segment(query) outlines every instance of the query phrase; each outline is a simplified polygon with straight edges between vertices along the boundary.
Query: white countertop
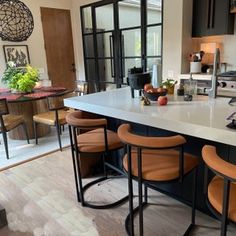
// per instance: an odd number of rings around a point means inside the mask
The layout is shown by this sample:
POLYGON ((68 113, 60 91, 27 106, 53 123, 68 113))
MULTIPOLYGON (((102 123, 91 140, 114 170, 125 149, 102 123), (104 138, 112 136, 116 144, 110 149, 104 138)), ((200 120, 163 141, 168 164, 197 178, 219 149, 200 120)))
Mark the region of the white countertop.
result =
POLYGON ((152 102, 150 107, 141 105, 140 98, 131 99, 130 88, 125 88, 102 92, 78 97, 74 97, 65 99, 65 105, 74 108, 94 113, 116 118, 141 124, 164 129, 196 137, 232 145, 236 147, 236 130, 229 129, 224 126, 230 122, 225 120, 229 115, 236 111, 236 106, 229 106, 228 104, 229 98, 216 97, 218 99, 210 99, 206 96, 195 96, 191 102, 183 101, 183 97, 172 96, 168 96, 169 100, 168 105, 164 106, 158 106, 156 102, 152 102))

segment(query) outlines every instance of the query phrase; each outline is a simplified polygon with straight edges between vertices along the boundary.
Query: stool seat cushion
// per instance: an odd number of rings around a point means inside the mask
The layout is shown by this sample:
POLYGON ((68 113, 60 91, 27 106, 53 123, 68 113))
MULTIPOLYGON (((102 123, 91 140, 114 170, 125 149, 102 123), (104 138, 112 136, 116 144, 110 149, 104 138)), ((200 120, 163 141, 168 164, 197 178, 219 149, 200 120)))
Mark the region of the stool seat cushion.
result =
MULTIPOLYGON (((50 111, 48 112, 40 113, 33 116, 33 120, 38 123, 40 123, 53 126, 55 125, 56 121, 55 111, 50 111)), ((58 110, 58 116, 59 122, 61 125, 66 124, 66 118, 65 118, 68 113, 66 110, 58 110)))
MULTIPOLYGON (((208 197, 209 201, 214 208, 221 214, 222 214, 223 197, 224 183, 224 179, 218 176, 215 176, 210 183, 208 187, 208 197)), ((231 183, 230 188, 229 207, 228 216, 232 221, 236 222, 236 200, 235 202, 236 196, 236 183, 231 183)))
MULTIPOLYGON (((179 151, 172 149, 150 150, 142 149, 142 175, 144 180, 155 181, 166 181, 173 180, 179 178, 179 151)), ((190 154, 184 153, 184 175, 190 171, 198 165, 198 158, 190 154)), ((137 152, 136 149, 131 152, 132 169, 132 173, 134 176, 138 176, 137 152)), ((123 160, 123 165, 126 171, 128 170, 127 160, 127 156, 126 154, 123 160)))
MULTIPOLYGON (((4 115, 3 118, 4 124, 7 131, 9 131, 16 127, 24 122, 23 116, 18 115, 14 115, 8 114, 10 115, 4 115)), ((0 127, 0 132, 2 131, 2 127, 0 127)))
MULTIPOLYGON (((99 129, 95 129, 91 131, 81 134, 77 136, 78 147, 80 152, 91 153, 97 153, 104 152, 105 150, 105 146, 104 129, 100 128, 99 129)), ((108 146, 109 150, 114 150, 123 147, 123 145, 120 140, 118 136, 115 132, 108 130, 107 131, 108 146)))

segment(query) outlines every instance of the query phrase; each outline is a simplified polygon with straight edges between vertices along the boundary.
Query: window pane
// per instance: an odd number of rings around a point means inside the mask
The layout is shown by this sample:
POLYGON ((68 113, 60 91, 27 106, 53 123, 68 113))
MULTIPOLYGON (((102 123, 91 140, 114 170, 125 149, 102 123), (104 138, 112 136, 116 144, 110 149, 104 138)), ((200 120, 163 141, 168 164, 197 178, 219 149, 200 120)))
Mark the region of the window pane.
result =
POLYGON ((87 8, 83 8, 83 14, 84 26, 83 24, 84 29, 84 33, 90 33, 92 28, 92 18, 91 7, 85 7, 87 8))
POLYGON ((104 33, 100 34, 97 34, 97 38, 98 52, 98 57, 113 57, 114 53, 113 52, 113 42, 112 33, 104 33))
POLYGON ((136 58, 134 59, 125 59, 124 62, 124 75, 125 75, 123 79, 123 83, 127 83, 128 71, 130 69, 135 67, 137 68, 141 67, 141 60, 140 58, 136 58))
POLYGON ((100 77, 100 81, 107 82, 114 82, 114 77, 113 79, 114 73, 114 69, 112 63, 112 62, 114 62, 109 59, 100 59, 98 60, 99 66, 99 71, 100 77))
POLYGON ((162 36, 161 33, 161 26, 156 26, 154 27, 148 27, 147 32, 147 56, 157 56, 161 55, 162 36))
POLYGON ((113 4, 108 4, 110 5, 101 6, 96 8, 96 19, 97 29, 100 30, 108 31, 109 30, 113 30, 114 28, 113 8, 113 4))
POLYGON ((93 35, 84 35, 84 42, 85 56, 88 57, 94 57, 94 48, 93 35))
POLYGON ((136 30, 131 30, 123 31, 122 34, 123 35, 122 39, 123 43, 122 43, 124 50, 124 55, 122 55, 126 57, 130 56, 134 56, 137 57, 141 56, 141 30, 139 29, 134 29, 136 30))
POLYGON ((132 0, 125 0, 120 2, 119 3, 119 26, 121 29, 124 28, 140 26, 141 24, 140 4, 140 0, 130 1, 132 0))
POLYGON ((147 3, 147 23, 150 24, 154 24, 161 23, 162 19, 162 0, 148 0, 147 3))

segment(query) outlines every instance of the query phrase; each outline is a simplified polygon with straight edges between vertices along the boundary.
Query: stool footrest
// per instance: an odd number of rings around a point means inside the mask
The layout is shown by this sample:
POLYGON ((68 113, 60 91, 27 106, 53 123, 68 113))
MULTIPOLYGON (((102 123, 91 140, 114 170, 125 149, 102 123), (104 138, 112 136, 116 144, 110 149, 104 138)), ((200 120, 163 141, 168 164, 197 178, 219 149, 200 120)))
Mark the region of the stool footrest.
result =
MULTIPOLYGON (((129 196, 127 194, 126 196, 120 199, 119 200, 112 203, 102 205, 98 205, 92 204, 87 201, 84 200, 83 204, 82 202, 81 202, 83 206, 95 209, 106 209, 115 207, 122 204, 123 203, 127 201, 129 196)), ((96 184, 106 180, 113 179, 117 178, 117 176, 112 176, 108 177, 104 176, 104 177, 99 178, 88 183, 89 184, 84 185, 82 190, 83 192, 83 194, 91 187, 96 184)), ((118 177, 122 177, 124 176, 120 176, 118 177)))

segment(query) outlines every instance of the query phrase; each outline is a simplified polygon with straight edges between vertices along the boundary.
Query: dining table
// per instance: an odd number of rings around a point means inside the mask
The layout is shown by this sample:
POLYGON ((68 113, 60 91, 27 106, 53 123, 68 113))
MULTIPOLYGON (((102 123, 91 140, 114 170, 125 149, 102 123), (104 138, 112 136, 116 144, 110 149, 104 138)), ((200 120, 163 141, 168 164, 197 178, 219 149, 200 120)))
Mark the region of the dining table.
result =
MULTIPOLYGON (((15 93, 10 91, 12 90, 5 88, 0 88, 0 98, 6 98, 8 105, 9 113, 15 115, 22 115, 26 123, 27 128, 30 140, 34 138, 33 120, 33 116, 36 114, 48 111, 47 97, 56 94, 62 93, 66 93, 69 91, 63 87, 58 87, 52 86, 48 87, 42 86, 35 88, 31 93, 15 93)), ((9 139, 22 140, 26 139, 25 134, 23 127, 20 126, 9 132, 9 139)), ((42 137, 46 135, 50 132, 50 127, 40 123, 37 127, 37 133, 38 137, 42 137)))

